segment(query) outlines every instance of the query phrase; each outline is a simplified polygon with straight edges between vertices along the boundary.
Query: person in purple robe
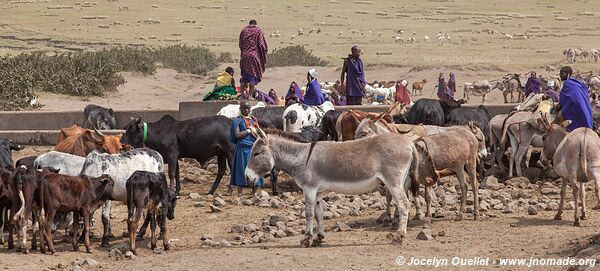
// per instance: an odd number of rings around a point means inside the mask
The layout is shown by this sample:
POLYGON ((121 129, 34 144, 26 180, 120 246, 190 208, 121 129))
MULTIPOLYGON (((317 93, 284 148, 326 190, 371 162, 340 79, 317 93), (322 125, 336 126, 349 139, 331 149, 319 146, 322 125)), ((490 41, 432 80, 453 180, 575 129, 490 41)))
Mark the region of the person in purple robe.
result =
POLYGON ((360 58, 361 53, 361 49, 357 46, 353 46, 351 49, 351 54, 349 54, 347 58, 343 58, 344 62, 341 75, 342 89, 345 89, 346 93, 347 103, 349 105, 361 105, 364 94, 364 87, 366 83, 364 75, 364 69, 362 61, 360 58))
POLYGON ((549 97, 552 101, 553 102, 559 102, 559 96, 558 92, 556 92, 555 84, 553 80, 549 80, 546 88, 543 92, 545 95, 549 97))
POLYGON ((443 73, 440 73, 438 79, 438 83, 437 87, 438 89, 437 93, 438 99, 443 100, 447 100, 449 101, 454 100, 452 91, 448 86, 448 85, 444 79, 443 73))
POLYGON ((452 92, 452 97, 454 97, 454 95, 456 92, 456 82, 455 75, 451 72, 449 75, 448 86, 452 92))
POLYGON ((255 100, 264 102, 265 104, 272 105, 276 105, 277 103, 274 99, 267 94, 257 89, 256 88, 253 94, 253 97, 255 100))
POLYGON ((299 86, 298 85, 294 80, 290 85, 289 89, 285 97, 285 102, 286 106, 292 103, 304 103, 304 97, 299 86))
POLYGON ((346 101, 346 97, 342 95, 340 95, 338 91, 334 90, 331 94, 331 99, 334 106, 343 106, 347 105, 346 101))
POLYGON ((532 71, 530 76, 525 86, 524 93, 525 97, 527 97, 532 93, 536 94, 540 93, 541 83, 535 72, 532 71))
POLYGON ((560 69, 560 78, 564 83, 560 95, 559 103, 560 109, 560 113, 565 120, 571 120, 571 124, 566 128, 569 132, 581 127, 586 127, 592 129, 593 125, 593 115, 588 94, 588 88, 586 84, 573 78, 572 75, 573 71, 571 67, 565 66, 560 69))
POLYGON ((307 76, 308 83, 306 88, 306 92, 304 96, 304 104, 309 105, 319 106, 325 102, 324 96, 317 78, 318 73, 314 68, 308 71, 307 76))

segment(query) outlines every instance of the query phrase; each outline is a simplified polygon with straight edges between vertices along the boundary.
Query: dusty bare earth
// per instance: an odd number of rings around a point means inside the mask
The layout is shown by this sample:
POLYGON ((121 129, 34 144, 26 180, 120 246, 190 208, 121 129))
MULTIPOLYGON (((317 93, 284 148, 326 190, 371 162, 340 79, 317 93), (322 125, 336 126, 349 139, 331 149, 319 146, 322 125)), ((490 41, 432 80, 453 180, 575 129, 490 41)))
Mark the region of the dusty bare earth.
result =
MULTIPOLYGON (((54 0, 44 1, 0 1, 0 54, 34 51, 60 52, 82 50, 94 50, 115 45, 134 45, 155 46, 173 44, 205 45, 215 52, 229 52, 238 58, 237 35, 250 18, 256 18, 266 33, 270 49, 299 43, 305 45, 317 55, 329 61, 329 66, 318 68, 321 82, 339 79, 340 57, 347 55, 351 45, 358 44, 362 47, 367 81, 406 79, 410 82, 428 79, 423 96, 412 98, 432 97, 438 73, 453 71, 457 76, 460 98, 463 83, 481 79, 497 79, 509 72, 525 73, 531 70, 556 76, 558 67, 567 63, 561 53, 564 48, 598 48, 598 5, 592 1, 443 1, 264 1, 253 3, 245 1, 156 1, 132 0, 87 2, 54 0), (440 31, 446 32, 453 38, 442 43, 435 38, 440 31), (396 40, 414 37, 416 42, 410 43, 396 40), (318 34, 308 32, 314 28, 323 30, 318 34), (303 28, 304 34, 298 35, 298 28, 303 28), (281 37, 269 35, 278 31, 281 37)), ((225 177, 218 191, 227 204, 220 213, 210 213, 209 205, 215 199, 204 195, 215 177, 214 164, 206 170, 185 161, 182 166, 183 194, 177 205, 175 220, 169 222, 169 237, 173 242, 172 251, 155 253, 149 250, 148 237, 139 244, 137 259, 118 261, 99 245, 100 240, 93 237, 94 255, 72 252, 68 242, 58 240, 56 256, 40 255, 37 251, 28 256, 6 251, 6 246, 0 246, 0 268, 13 270, 72 269, 77 258, 98 260, 99 267, 81 266, 86 269, 124 270, 220 270, 277 268, 287 270, 410 269, 396 264, 397 256, 446 259, 489 258, 493 261, 503 258, 571 258, 587 247, 588 258, 600 258, 598 241, 590 247, 590 239, 599 233, 600 212, 590 209, 590 220, 582 221, 582 227, 572 227, 573 210, 564 211, 562 222, 553 220, 556 211, 540 210, 537 215, 528 215, 529 205, 552 209, 558 197, 559 183, 546 180, 529 183, 499 180, 503 188, 479 190, 488 206, 480 221, 474 221, 470 213, 463 221, 453 221, 453 214, 458 205, 454 178, 444 179, 444 207, 438 207, 446 217, 433 219, 432 229, 434 240, 425 241, 416 239, 425 224, 421 221, 410 221, 408 235, 402 246, 393 246, 385 236, 392 231, 375 222, 381 213, 378 194, 370 194, 359 198, 332 195, 328 205, 347 206, 362 202, 367 206, 357 215, 346 215, 326 220, 326 242, 324 248, 299 248, 300 235, 241 245, 235 244, 252 239, 256 233, 230 233, 232 226, 254 224, 259 228, 269 214, 294 215, 297 219, 284 225, 298 233, 302 231, 300 211, 302 197, 290 180, 283 180, 287 198, 263 198, 269 207, 232 204, 231 196, 224 195, 229 175, 225 177), (227 239, 233 247, 202 247, 201 236, 211 234, 216 242, 227 239), (346 222, 353 230, 335 232, 330 229, 338 222, 346 222), (193 201, 187 194, 196 192, 203 196, 193 201), (282 203, 280 208, 270 208, 271 201, 282 203)), ((234 67, 239 77, 238 63, 223 63, 207 76, 196 76, 159 68, 156 74, 149 76, 124 72, 127 83, 103 97, 80 98, 41 92, 38 99, 44 111, 82 110, 89 102, 118 109, 177 109, 180 101, 199 100, 212 87, 216 73, 228 66, 234 67)), ((267 68, 259 89, 266 91, 273 88, 282 96, 292 80, 304 83, 309 66, 267 68)), ((126 230, 126 208, 118 202, 114 209, 112 245, 125 245, 127 240, 119 236, 126 230)), ((502 266, 490 262, 490 266, 471 266, 464 270, 566 270, 564 266, 538 267, 502 266)), ((30 147, 14 155, 15 159, 48 151, 49 147, 30 147)), ((598 70, 597 63, 575 63, 574 68, 580 71, 598 70)), ((488 98, 488 103, 501 103, 501 92, 493 91, 488 98)), ((597 205, 590 189, 586 200, 590 208, 597 205)), ((93 230, 96 237, 102 233, 101 222, 93 230)), ((458 270, 450 264, 436 270, 458 270)), ((481 103, 477 96, 470 103, 481 103)), ((251 198, 247 190, 244 199, 251 198)))
MULTIPOLYGON (((452 191, 458 186, 455 178, 443 179, 445 196, 437 198, 437 202, 447 202, 445 207, 433 208, 445 214, 444 218, 434 218, 431 227, 435 239, 427 241, 417 239, 418 234, 426 227, 423 221, 411 220, 408 235, 402 246, 394 245, 385 237, 392 231, 376 221, 381 212, 379 202, 385 198, 376 193, 354 199, 350 196, 330 194, 326 197, 330 212, 340 212, 340 217, 326 220, 326 244, 318 248, 301 248, 299 244, 303 227, 300 211, 302 197, 291 180, 284 177, 282 186, 287 193, 281 198, 263 198, 264 207, 253 205, 233 205, 231 196, 225 195, 226 185, 222 183, 217 193, 227 202, 220 213, 211 213, 209 207, 214 197, 204 195, 215 177, 216 167, 211 163, 205 170, 194 163, 184 162, 182 166, 183 196, 179 199, 174 220, 168 222, 168 238, 172 239, 173 247, 171 251, 154 253, 149 248, 148 238, 138 244, 138 258, 131 260, 119 260, 109 257, 108 251, 100 247, 98 238, 93 238, 94 255, 71 251, 70 239, 56 238, 58 254, 54 256, 40 255, 37 251, 27 256, 0 248, 0 264, 4 269, 37 270, 46 268, 71 269, 75 260, 90 258, 99 262, 98 269, 111 270, 118 268, 145 270, 175 269, 180 270, 203 269, 229 270, 236 269, 262 269, 274 266, 287 270, 310 269, 344 270, 387 269, 409 270, 407 266, 399 266, 396 262, 397 256, 425 258, 449 259, 449 266, 440 266, 438 270, 453 270, 459 268, 451 264, 452 257, 469 258, 490 258, 490 266, 471 266, 465 270, 522 270, 526 267, 502 266, 492 262, 504 258, 562 258, 575 256, 577 252, 587 247, 600 225, 600 212, 590 209, 591 219, 583 222, 581 227, 572 226, 573 210, 566 210, 561 221, 552 220, 556 212, 540 210, 538 215, 528 215, 528 205, 542 204, 542 208, 555 204, 558 198, 559 184, 552 181, 529 183, 516 178, 497 189, 480 189, 486 210, 480 221, 474 221, 471 214, 467 214, 462 222, 453 220, 459 197, 452 191), (254 224, 260 232, 262 223, 270 215, 293 215, 296 219, 285 224, 299 235, 263 240, 259 243, 238 244, 255 236, 251 232, 231 233, 232 226, 254 224), (364 202, 367 206, 357 215, 349 215, 330 206, 352 206, 351 202, 364 202), (206 247, 200 237, 209 233, 217 243, 223 239, 232 243, 232 247, 206 247), (352 227, 350 231, 332 231, 336 222, 343 222, 352 227), (187 194, 196 192, 202 196, 193 200, 187 194), (271 208, 272 200, 280 203, 279 208, 271 208)), ((126 207, 118 202, 113 209, 113 235, 111 245, 126 246, 128 240, 120 235, 126 231, 126 207)), ((45 152, 50 148, 32 146, 14 155, 16 159, 45 152)), ((96 237, 101 235, 100 214, 96 213, 97 224, 93 230, 96 237)), ((562 266, 528 268, 528 270, 566 270, 562 266)), ((588 207, 597 206, 588 188, 588 207)), ((600 258, 596 250, 592 249, 592 258, 600 258)), ((249 191, 245 191, 244 200, 250 199, 249 191)), ((432 267, 420 267, 422 271, 432 267)), ((571 193, 567 193, 569 203, 571 193)))

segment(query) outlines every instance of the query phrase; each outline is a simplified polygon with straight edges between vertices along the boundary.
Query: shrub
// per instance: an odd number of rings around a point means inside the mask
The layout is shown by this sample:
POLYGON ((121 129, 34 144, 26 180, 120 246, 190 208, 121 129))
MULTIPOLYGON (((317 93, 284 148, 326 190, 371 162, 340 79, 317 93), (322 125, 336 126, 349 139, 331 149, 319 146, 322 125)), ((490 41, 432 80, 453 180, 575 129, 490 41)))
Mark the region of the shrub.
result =
POLYGON ((173 68, 180 72, 186 72, 199 75, 203 75, 217 67, 218 63, 216 55, 208 49, 204 47, 181 45, 170 45, 172 46, 161 47, 155 51, 155 60, 161 62, 166 67, 173 68))
POLYGON ((154 74, 156 71, 154 51, 144 47, 141 48, 126 46, 124 47, 113 47, 109 49, 104 49, 98 52, 98 54, 110 58, 112 62, 116 64, 119 71, 133 71, 140 72, 145 75, 154 74))
POLYGON ((301 66, 327 66, 327 61, 312 54, 312 51, 307 50, 301 45, 294 45, 281 48, 277 48, 270 53, 268 55, 267 67, 290 66, 298 65, 301 66))
POLYGON ((235 62, 235 61, 231 53, 229 52, 221 52, 218 58, 218 61, 222 63, 231 63, 235 62))

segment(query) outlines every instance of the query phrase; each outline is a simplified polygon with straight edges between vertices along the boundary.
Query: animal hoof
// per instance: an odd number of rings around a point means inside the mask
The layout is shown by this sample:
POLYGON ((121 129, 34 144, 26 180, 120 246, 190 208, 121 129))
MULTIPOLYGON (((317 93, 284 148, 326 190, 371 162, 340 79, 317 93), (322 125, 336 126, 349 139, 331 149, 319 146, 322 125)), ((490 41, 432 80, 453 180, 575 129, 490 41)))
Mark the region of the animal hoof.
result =
POLYGON ((580 218, 582 220, 588 220, 589 219, 587 215, 583 214, 582 214, 580 218))
POLYGON ((86 248, 86 253, 92 254, 94 251, 92 248, 86 248))
POLYGON ((323 239, 324 241, 324 236, 320 235, 316 235, 318 236, 313 240, 312 247, 317 247, 322 246, 324 242, 323 239))
POLYGON ((562 219, 561 215, 557 215, 559 214, 555 215, 554 220, 562 220, 562 219))
POLYGON ((312 243, 312 238, 311 240, 309 236, 308 238, 306 238, 302 240, 301 240, 300 244, 302 245, 300 246, 307 247, 311 247, 312 243))
POLYGON ((165 245, 164 248, 165 252, 166 251, 170 250, 170 245, 165 245))
POLYGON ((389 238, 391 242, 393 245, 402 245, 403 237, 401 234, 395 233, 388 233, 387 236, 388 240, 389 238))

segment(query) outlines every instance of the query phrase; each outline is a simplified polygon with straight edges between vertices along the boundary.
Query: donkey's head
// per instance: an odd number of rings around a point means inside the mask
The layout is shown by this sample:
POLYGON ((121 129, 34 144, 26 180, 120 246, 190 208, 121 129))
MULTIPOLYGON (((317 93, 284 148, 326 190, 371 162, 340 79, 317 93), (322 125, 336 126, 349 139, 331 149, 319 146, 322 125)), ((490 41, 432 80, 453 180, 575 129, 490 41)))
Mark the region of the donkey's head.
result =
POLYGON ((478 156, 481 158, 486 158, 488 154, 485 142, 485 136, 481 130, 477 125, 472 122, 469 122, 467 126, 470 130, 475 136, 478 142, 478 156))
POLYGON ((261 178, 271 171, 274 168, 275 164, 273 153, 269 144, 269 140, 267 136, 264 131, 259 128, 256 133, 253 133, 257 139, 252 148, 249 160, 245 172, 246 179, 251 187, 255 185, 259 178, 261 178))

